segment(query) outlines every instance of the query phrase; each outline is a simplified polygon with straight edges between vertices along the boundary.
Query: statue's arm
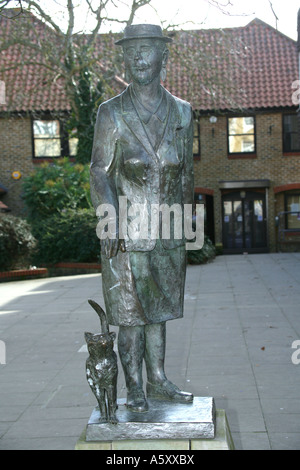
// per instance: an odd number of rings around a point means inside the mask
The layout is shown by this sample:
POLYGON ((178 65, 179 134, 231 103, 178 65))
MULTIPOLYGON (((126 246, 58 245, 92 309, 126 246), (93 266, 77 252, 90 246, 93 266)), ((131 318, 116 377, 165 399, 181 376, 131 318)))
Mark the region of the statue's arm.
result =
POLYGON ((182 186, 183 188, 183 200, 184 204, 193 204, 194 200, 194 178, 193 155, 193 136, 194 132, 193 127, 193 115, 191 106, 187 104, 184 111, 184 117, 186 129, 184 145, 185 150, 184 154, 184 166, 182 186))
MULTIPOLYGON (((93 147, 90 170, 91 198, 96 211, 101 204, 109 204, 115 209, 116 221, 116 229, 118 226, 118 202, 115 184, 115 170, 117 155, 117 140, 116 136, 117 132, 116 125, 113 118, 113 113, 109 104, 105 103, 99 107, 95 128, 93 147)), ((108 259, 117 254, 119 241, 117 230, 115 238, 107 238, 101 240, 101 249, 108 259)))
POLYGON ((90 178, 92 194, 92 202, 96 211, 99 205, 100 204, 111 204, 115 206, 117 205, 114 177, 115 155, 116 140, 114 136, 115 134, 116 128, 109 106, 100 105, 95 126, 93 146, 90 170, 90 178))

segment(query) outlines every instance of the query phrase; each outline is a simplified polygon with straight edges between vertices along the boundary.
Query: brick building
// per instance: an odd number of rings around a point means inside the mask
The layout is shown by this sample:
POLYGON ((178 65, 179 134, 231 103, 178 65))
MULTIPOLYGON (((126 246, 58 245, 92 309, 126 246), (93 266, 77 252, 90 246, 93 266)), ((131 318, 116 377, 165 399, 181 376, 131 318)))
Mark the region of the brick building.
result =
MULTIPOLYGON (((195 180, 195 200, 206 205, 206 232, 215 243, 222 243, 225 252, 253 252, 274 251, 278 249, 298 249, 300 238, 300 152, 297 115, 299 91, 298 60, 297 43, 260 20, 254 20, 245 27, 220 30, 203 30, 172 33, 174 41, 170 49, 166 88, 175 95, 190 102, 195 112, 194 158, 195 180)), ((35 66, 24 66, 0 74, 0 80, 6 84, 6 103, 0 106, 0 182, 6 189, 6 193, 0 193, 0 199, 16 214, 22 214, 21 184, 23 178, 44 160, 75 153, 73 144, 64 132, 60 117, 71 111, 62 84, 52 80, 49 88, 49 73, 46 81, 44 68, 35 66)), ((0 54, 0 69, 4 62, 15 61, 19 50, 14 46, 0 54)), ((9 34, 9 20, 2 19, 2 34, 9 34)), ((40 34, 46 34, 44 26, 34 18, 35 28, 40 28, 40 34)), ((114 85, 118 92, 123 82, 121 77, 114 85)), ((99 51, 103 45, 99 35, 99 51)))
POLYGON ((300 237, 300 150, 297 115, 299 92, 297 43, 260 20, 256 19, 245 27, 222 30, 204 30, 181 33, 175 64, 169 70, 167 87, 174 94, 180 90, 180 97, 191 101, 196 113, 194 154, 195 184, 196 200, 205 202, 207 217, 207 232, 214 243, 222 243, 225 252, 233 253, 270 251, 299 248, 300 237), (193 50, 192 62, 178 60, 181 51, 193 50))

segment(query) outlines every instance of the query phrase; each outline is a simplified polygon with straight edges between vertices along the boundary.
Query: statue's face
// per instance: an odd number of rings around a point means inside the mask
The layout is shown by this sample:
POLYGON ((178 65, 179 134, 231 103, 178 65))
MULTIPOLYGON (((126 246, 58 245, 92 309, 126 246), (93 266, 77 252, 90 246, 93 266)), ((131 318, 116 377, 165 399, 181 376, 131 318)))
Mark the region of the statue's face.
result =
POLYGON ((150 39, 133 39, 124 44, 124 52, 125 66, 131 77, 133 82, 135 82, 141 85, 146 85, 152 82, 155 78, 159 76, 163 65, 166 65, 167 59, 167 51, 161 41, 150 39))

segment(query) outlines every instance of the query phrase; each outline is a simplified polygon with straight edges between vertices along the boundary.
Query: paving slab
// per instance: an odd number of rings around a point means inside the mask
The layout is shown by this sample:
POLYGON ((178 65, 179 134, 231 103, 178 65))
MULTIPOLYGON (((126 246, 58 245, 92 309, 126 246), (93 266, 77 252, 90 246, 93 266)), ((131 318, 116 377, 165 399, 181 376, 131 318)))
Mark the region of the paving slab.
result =
MULTIPOLYGON (((185 297, 185 314, 182 320, 168 322, 166 368, 169 379, 196 396, 214 396, 217 409, 225 410, 236 450, 300 450, 300 364, 292 362, 293 342, 300 339, 300 253, 274 253, 254 255, 227 255, 217 257, 213 262, 206 265, 188 267, 185 297)), ((95 406, 95 400, 85 379, 85 362, 87 355, 83 331, 99 332, 99 320, 86 301, 91 298, 103 305, 101 274, 93 274, 0 283, 0 339, 6 345, 6 364, 0 364, 0 449, 73 450, 95 406)), ((124 398, 126 393, 124 377, 119 363, 118 398, 124 398)))

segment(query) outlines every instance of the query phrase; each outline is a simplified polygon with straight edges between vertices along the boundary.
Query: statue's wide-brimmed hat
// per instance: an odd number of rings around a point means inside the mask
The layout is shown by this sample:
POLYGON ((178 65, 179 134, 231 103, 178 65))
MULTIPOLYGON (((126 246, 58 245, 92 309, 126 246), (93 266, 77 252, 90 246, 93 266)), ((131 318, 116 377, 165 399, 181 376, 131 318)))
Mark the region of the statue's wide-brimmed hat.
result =
POLYGON ((161 40, 167 43, 173 41, 172 38, 163 35, 161 27, 157 25, 147 24, 141 24, 137 25, 131 25, 126 27, 124 31, 124 37, 114 43, 118 45, 122 45, 125 42, 129 41, 133 39, 156 39, 161 40))

